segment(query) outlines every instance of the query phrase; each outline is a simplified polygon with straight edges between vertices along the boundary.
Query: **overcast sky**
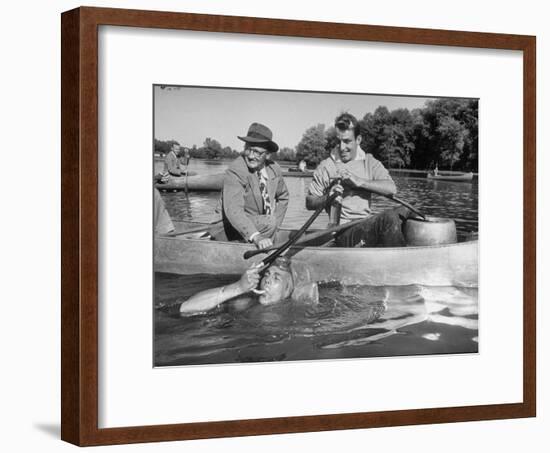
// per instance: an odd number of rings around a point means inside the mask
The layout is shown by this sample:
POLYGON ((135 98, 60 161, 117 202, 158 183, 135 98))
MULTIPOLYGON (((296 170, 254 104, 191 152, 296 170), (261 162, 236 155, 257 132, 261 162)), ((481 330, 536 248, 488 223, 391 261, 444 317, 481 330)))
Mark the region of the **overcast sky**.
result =
POLYGON ((368 112, 372 112, 382 104, 390 110, 404 107, 411 109, 422 107, 429 98, 418 97, 356 94, 292 92, 283 91, 209 88, 185 87, 165 87, 156 86, 154 90, 155 112, 155 138, 162 140, 174 139, 184 146, 201 146, 207 137, 215 139, 224 145, 241 151, 243 144, 236 135, 245 135, 251 122, 261 122, 273 131, 273 139, 281 147, 295 147, 306 129, 319 123, 329 126, 333 124, 335 117, 343 111, 348 111, 360 119, 368 112))

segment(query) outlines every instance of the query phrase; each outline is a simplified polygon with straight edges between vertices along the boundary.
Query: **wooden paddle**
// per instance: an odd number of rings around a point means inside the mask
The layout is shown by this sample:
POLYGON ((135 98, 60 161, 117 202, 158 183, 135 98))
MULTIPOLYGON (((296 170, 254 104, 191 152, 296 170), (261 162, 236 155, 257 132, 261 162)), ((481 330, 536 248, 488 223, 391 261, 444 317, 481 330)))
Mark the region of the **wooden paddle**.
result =
MULTIPOLYGON (((293 244, 295 246, 305 244, 311 241, 330 234, 334 234, 343 231, 366 220, 363 218, 349 222, 345 224, 339 225, 319 231, 305 235, 302 239, 298 241, 293 244)), ((243 258, 248 259, 254 256, 262 253, 266 253, 276 249, 281 246, 279 245, 265 249, 259 250, 250 250, 244 253, 243 258)))
MULTIPOLYGON (((323 204, 317 208, 313 215, 309 218, 296 234, 279 247, 262 261, 266 268, 270 264, 287 250, 294 244, 298 241, 298 240, 305 232, 326 207, 332 203, 336 197, 341 195, 335 191, 333 194, 329 196, 323 204)), ((253 251, 251 252, 263 253, 265 250, 259 250, 257 251, 253 251)), ((245 252, 244 257, 246 260, 248 252, 245 252)))
POLYGON ((185 187, 185 194, 188 195, 189 191, 188 186, 189 168, 190 158, 186 158, 186 164, 185 187))
POLYGON ((398 203, 406 207, 413 212, 419 216, 424 220, 427 220, 426 216, 417 209, 407 202, 401 199, 396 197, 392 194, 387 194, 383 192, 370 189, 368 189, 368 191, 385 197, 398 203))

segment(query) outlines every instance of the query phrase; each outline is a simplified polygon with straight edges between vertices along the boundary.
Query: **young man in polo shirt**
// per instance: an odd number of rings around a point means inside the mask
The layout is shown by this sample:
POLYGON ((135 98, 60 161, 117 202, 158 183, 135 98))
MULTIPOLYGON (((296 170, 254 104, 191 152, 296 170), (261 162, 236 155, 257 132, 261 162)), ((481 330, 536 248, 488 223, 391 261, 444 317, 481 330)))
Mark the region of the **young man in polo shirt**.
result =
POLYGON ((377 247, 405 246, 405 242, 401 229, 403 219, 410 214, 406 208, 391 209, 378 214, 373 213, 371 207, 371 190, 392 195, 396 193, 396 186, 386 168, 370 154, 366 154, 360 147, 361 139, 360 126, 356 118, 347 112, 336 117, 335 124, 337 133, 338 145, 331 153, 329 157, 321 162, 315 172, 306 199, 306 209, 313 210, 325 202, 326 198, 334 192, 340 193, 331 209, 340 206, 340 222, 345 223, 362 218, 366 221, 344 231, 336 240, 336 245, 342 247, 354 247, 358 246, 377 247), (340 184, 331 185, 336 178, 342 179, 340 184))

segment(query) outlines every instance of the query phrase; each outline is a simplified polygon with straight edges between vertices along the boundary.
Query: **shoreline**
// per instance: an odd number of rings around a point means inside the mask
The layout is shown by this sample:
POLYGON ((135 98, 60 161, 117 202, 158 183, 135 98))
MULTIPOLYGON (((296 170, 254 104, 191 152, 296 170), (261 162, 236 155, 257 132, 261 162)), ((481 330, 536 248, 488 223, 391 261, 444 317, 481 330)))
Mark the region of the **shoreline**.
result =
MULTIPOLYGON (((388 171, 398 173, 407 173, 428 174, 431 170, 412 169, 402 168, 389 168, 388 171)), ((190 158, 193 160, 209 163, 228 163, 232 161, 232 159, 214 159, 194 158, 190 158)), ((296 167, 295 163, 291 161, 275 161, 281 166, 285 168, 296 167)), ((441 172, 445 172, 447 174, 456 174, 469 173, 469 171, 462 170, 452 171, 444 169, 440 169, 441 172)), ((156 156, 155 154, 154 159, 156 161, 163 161, 165 157, 156 156)), ((474 176, 478 177, 478 172, 472 172, 474 176)))

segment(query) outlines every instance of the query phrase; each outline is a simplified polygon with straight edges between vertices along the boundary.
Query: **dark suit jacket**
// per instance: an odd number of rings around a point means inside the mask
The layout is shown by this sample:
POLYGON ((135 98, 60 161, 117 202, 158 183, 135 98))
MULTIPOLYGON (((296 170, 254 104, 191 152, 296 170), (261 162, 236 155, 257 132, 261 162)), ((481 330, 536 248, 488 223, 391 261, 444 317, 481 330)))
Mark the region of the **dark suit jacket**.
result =
MULTIPOLYGON (((251 172, 242 156, 231 163, 225 173, 222 197, 224 218, 239 234, 243 238, 247 240, 258 230, 255 220, 263 214, 263 201, 260 190, 257 172, 251 172)), ((268 179, 267 183, 269 196, 274 209, 272 214, 275 218, 276 226, 279 227, 283 221, 287 209, 289 198, 289 193, 284 181, 281 168, 277 163, 266 161, 266 168, 268 179)))

